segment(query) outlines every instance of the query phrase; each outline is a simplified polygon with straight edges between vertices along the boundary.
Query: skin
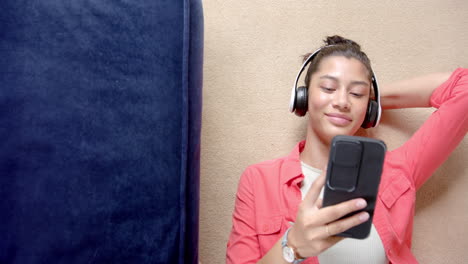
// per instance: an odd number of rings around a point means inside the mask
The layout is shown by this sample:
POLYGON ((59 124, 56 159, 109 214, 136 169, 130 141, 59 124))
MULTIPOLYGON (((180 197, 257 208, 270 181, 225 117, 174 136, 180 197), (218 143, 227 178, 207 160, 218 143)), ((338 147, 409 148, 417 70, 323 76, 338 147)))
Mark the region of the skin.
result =
MULTIPOLYGON (((313 74, 309 84, 309 119, 308 123, 305 148, 301 154, 301 160, 307 164, 316 168, 326 168, 332 138, 337 135, 354 135, 360 127, 364 119, 370 94, 370 88, 369 73, 363 64, 356 59, 339 56, 330 56, 321 61, 317 71, 313 74)), ((322 201, 318 198, 325 181, 326 170, 324 169, 322 175, 313 183, 304 200, 300 204, 295 223, 288 234, 288 245, 294 248, 297 254, 304 258, 317 256, 344 238, 333 236, 339 233, 368 220, 369 216, 365 211, 344 219, 338 220, 349 213, 362 209, 366 206, 365 200, 360 198, 348 201, 332 206, 322 208, 322 201)), ((430 96, 436 88, 449 78, 450 72, 427 75, 390 84, 380 89, 382 109, 390 109, 414 107, 429 107, 430 96)), ((281 238, 272 248, 258 263, 287 263, 282 256, 281 238)))
POLYGON ((317 71, 313 74, 309 84, 309 95, 308 99, 309 111, 309 119, 306 138, 306 145, 304 150, 301 154, 301 160, 310 165, 317 168, 322 168, 326 166, 329 151, 330 143, 333 137, 337 135, 354 135, 360 127, 364 119, 370 94, 370 88, 369 73, 363 64, 356 59, 339 56, 331 56, 322 60, 317 71))
MULTIPOLYGON (((301 160, 314 167, 325 168, 328 158, 330 142, 335 135, 353 135, 360 127, 364 119, 370 94, 370 88, 369 73, 363 64, 356 59, 339 56, 333 56, 322 59, 317 71, 313 74, 309 84, 309 95, 308 99, 309 111, 309 119, 305 147, 301 155, 301 160)), ((308 257, 315 256, 337 243, 344 238, 332 236, 368 220, 369 214, 365 212, 340 220, 336 220, 347 214, 365 207, 366 203, 364 199, 355 199, 325 208, 321 208, 322 201, 318 198, 325 181, 325 173, 323 173, 313 184, 299 208, 295 223, 288 234, 288 244, 294 248, 301 257, 308 257)), ((283 259, 281 253, 281 241, 278 241, 259 263, 286 263, 283 259)))

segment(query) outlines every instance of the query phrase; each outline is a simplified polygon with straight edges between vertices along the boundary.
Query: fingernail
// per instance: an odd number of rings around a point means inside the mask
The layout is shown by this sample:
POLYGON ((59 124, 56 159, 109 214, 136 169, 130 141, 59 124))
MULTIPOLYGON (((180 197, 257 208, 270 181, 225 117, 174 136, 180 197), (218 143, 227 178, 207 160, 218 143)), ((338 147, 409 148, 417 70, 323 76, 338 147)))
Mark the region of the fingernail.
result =
POLYGON ((362 213, 359 215, 359 220, 361 220, 363 222, 368 220, 369 218, 369 214, 366 212, 362 213))
POLYGON ((363 199, 359 199, 356 203, 356 207, 360 209, 365 207, 367 204, 365 200, 363 199))

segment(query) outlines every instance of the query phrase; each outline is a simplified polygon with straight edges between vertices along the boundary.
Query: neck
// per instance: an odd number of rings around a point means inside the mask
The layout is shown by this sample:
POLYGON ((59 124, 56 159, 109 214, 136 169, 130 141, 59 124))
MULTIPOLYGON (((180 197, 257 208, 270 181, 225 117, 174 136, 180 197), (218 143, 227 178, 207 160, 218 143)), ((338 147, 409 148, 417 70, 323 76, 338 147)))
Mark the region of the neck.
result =
POLYGON ((325 169, 327 164, 329 155, 330 143, 318 137, 309 130, 306 137, 306 143, 304 148, 300 155, 300 159, 305 163, 315 168, 320 169, 325 169))

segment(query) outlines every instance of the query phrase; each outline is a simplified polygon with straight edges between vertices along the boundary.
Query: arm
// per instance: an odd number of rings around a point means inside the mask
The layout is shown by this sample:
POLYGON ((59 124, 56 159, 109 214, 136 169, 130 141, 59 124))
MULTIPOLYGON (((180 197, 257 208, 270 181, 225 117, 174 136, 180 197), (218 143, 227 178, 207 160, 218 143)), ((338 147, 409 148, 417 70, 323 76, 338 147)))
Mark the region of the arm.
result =
POLYGON ((241 176, 236 196, 235 205, 232 220, 232 228, 228 242, 226 256, 226 264, 237 264, 254 263, 260 259, 261 255, 260 249, 255 228, 255 196, 252 187, 251 177, 250 176, 251 173, 248 168, 241 176))
MULTIPOLYGON (((303 201, 300 204, 295 223, 289 232, 287 245, 295 249, 296 253, 303 258, 317 256, 343 239, 334 235, 347 230, 368 220, 369 214, 365 212, 354 215, 338 221, 338 219, 350 213, 363 208, 366 206, 365 200, 361 199, 355 199, 321 209, 321 201, 319 198, 320 191, 325 183, 325 171, 321 176, 315 180, 303 201)), ((281 238, 275 244, 268 252, 258 263, 263 264, 288 264, 283 258, 282 251, 281 238)))
POLYGON ((434 90, 438 87, 450 77, 451 72, 446 72, 444 73, 434 73, 413 78, 399 81, 383 86, 380 92, 381 94, 381 103, 383 109, 410 108, 413 107, 430 107, 430 98, 434 90))
MULTIPOLYGON (((429 99, 424 98, 424 101, 428 101, 429 106, 437 108, 424 123, 403 146, 394 151, 397 156, 401 156, 407 165, 408 174, 415 187, 419 188, 447 158, 465 136, 468 130, 468 69, 459 68, 452 73, 448 78, 441 83, 439 79, 433 83, 427 82, 429 86, 426 90, 430 92, 429 99), (434 88, 435 84, 439 86, 434 88)), ((398 105, 417 105, 407 102, 404 104, 399 102, 398 105)), ((425 90, 416 86, 415 90, 425 90)), ((423 81, 413 83, 419 84, 424 83, 423 81)), ((400 87, 396 85, 392 87, 400 87)))
MULTIPOLYGON (((321 201, 318 197, 325 182, 325 171, 321 176, 314 182, 303 201, 300 205, 295 224, 291 228, 288 235, 288 241, 287 245, 295 249, 296 254, 304 258, 317 256, 343 239, 334 235, 345 231, 368 220, 369 216, 367 212, 363 212, 346 218, 341 220, 337 220, 350 213, 363 208, 366 206, 365 200, 361 199, 354 199, 332 206, 321 208, 321 201)), ((282 255, 281 238, 258 263, 263 264, 287 264, 282 255)))
MULTIPOLYGON (((368 216, 367 212, 361 213, 338 221, 336 220, 351 212, 361 209, 366 205, 364 199, 355 199, 336 205, 321 209, 320 204, 317 200, 325 181, 324 173, 313 184, 306 197, 301 204, 296 218, 296 222, 291 229, 288 235, 288 245, 296 249, 298 254, 303 257, 308 257, 315 256, 333 245, 343 238, 333 236, 329 236, 342 232, 367 220, 368 216), (358 207, 357 201, 361 201, 358 207), (327 232, 326 225, 328 225, 328 234, 327 232)), ((280 238, 262 259, 255 224, 255 203, 252 180, 247 171, 242 175, 237 194, 235 207, 233 217, 233 226, 228 243, 227 254, 227 263, 231 264, 236 263, 267 263, 271 264, 280 263, 286 263, 282 255, 281 239, 280 238)))

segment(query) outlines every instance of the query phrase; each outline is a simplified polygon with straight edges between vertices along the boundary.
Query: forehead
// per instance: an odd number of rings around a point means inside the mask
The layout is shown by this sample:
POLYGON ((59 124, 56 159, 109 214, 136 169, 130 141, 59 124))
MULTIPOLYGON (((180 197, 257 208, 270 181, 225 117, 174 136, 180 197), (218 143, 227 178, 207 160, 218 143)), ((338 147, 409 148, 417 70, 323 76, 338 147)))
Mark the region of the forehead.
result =
POLYGON ((316 73, 317 76, 326 75, 334 76, 339 79, 341 78, 345 79, 361 81, 365 81, 370 79, 370 74, 366 67, 363 63, 358 60, 354 58, 349 58, 342 56, 330 56, 321 60, 320 64, 318 65, 318 69, 316 73))

